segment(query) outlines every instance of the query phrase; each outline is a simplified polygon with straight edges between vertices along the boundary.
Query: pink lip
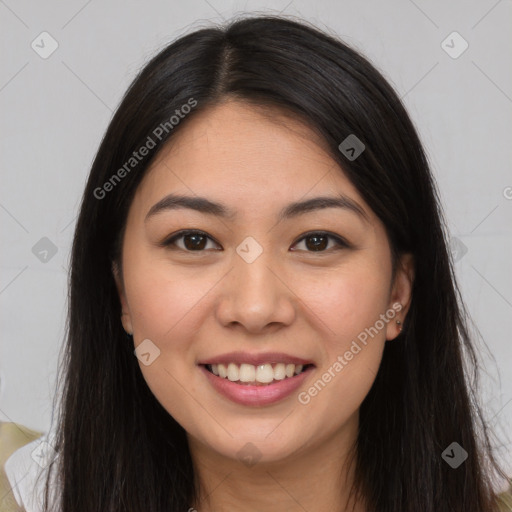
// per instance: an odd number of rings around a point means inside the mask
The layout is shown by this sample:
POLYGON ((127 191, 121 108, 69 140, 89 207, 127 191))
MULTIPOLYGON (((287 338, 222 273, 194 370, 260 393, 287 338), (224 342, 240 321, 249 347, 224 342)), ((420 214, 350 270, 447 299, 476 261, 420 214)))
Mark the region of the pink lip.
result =
MULTIPOLYGON (((298 375, 267 385, 250 385, 238 384, 227 379, 215 375, 206 369, 204 365, 199 366, 199 367, 215 390, 232 401, 241 405, 256 406, 268 405, 280 401, 294 392, 304 381, 309 375, 313 367, 307 369, 298 375)), ((234 362, 232 358, 230 361, 234 362)))
POLYGON ((206 360, 196 363, 201 365, 212 364, 225 364, 234 363, 239 365, 243 363, 250 364, 256 366, 267 363, 291 363, 296 365, 300 364, 304 365, 309 364, 313 364, 313 362, 284 353, 274 352, 270 352, 254 354, 238 351, 216 356, 206 360))

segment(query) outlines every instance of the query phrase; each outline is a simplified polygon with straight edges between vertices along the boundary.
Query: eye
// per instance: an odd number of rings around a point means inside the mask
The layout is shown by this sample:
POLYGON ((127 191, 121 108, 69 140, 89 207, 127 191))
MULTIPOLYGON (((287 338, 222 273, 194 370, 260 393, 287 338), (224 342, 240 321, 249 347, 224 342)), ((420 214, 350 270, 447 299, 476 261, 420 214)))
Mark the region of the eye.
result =
POLYGON ((329 248, 336 250, 350 247, 348 243, 340 237, 336 235, 325 232, 310 232, 297 241, 300 242, 305 241, 304 244, 306 248, 307 252, 329 252, 325 250, 329 244, 329 240, 333 240, 335 244, 334 247, 329 248), (310 243, 306 242, 310 239, 310 243))
POLYGON ((213 239, 204 232, 197 230, 182 230, 166 240, 162 243, 162 246, 168 247, 173 245, 188 252, 203 252, 208 240, 213 241, 213 239), (175 243, 183 238, 184 246, 181 246, 175 243))
MULTIPOLYGON (((210 236, 203 232, 198 230, 182 230, 165 240, 161 245, 165 247, 174 246, 187 252, 204 252, 207 248, 208 240, 218 246, 214 240, 210 236), (183 246, 176 243, 183 240, 183 246)), ((293 247, 299 243, 305 241, 306 252, 327 252, 326 249, 332 249, 334 250, 351 247, 348 243, 339 236, 325 232, 310 232, 305 235, 296 242, 293 247), (334 241, 334 247, 329 247, 329 240, 334 241), (307 241, 311 241, 309 244, 307 241)), ((294 251, 298 249, 291 249, 294 251)))

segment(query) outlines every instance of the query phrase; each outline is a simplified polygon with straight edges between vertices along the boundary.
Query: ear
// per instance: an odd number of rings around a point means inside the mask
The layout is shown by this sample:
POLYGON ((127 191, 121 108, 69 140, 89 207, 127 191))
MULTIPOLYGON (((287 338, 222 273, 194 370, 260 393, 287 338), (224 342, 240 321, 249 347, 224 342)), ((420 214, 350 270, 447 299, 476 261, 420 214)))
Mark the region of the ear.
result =
POLYGON ((121 273, 118 262, 114 261, 112 264, 112 271, 116 285, 122 309, 122 313, 121 320, 123 327, 127 334, 132 335, 133 331, 132 323, 125 292, 124 285, 121 273))
POLYGON ((389 308, 396 312, 394 319, 387 324, 386 333, 386 339, 391 340, 397 337, 400 333, 400 325, 395 321, 399 320, 403 326, 405 319, 409 309, 412 296, 412 290, 415 272, 414 265, 414 259, 411 253, 406 253, 401 256, 397 266, 397 269, 394 281, 392 285, 389 308))

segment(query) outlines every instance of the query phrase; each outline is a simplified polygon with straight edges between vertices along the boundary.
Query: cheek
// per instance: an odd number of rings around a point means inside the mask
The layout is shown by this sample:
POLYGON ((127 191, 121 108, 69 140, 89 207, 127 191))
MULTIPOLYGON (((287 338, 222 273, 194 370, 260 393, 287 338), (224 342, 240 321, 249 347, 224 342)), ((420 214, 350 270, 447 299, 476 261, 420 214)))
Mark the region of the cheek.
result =
POLYGON ((316 292, 308 294, 308 304, 313 311, 317 312, 322 324, 328 327, 323 330, 324 335, 322 344, 323 354, 321 368, 316 380, 306 392, 303 403, 311 399, 319 409, 330 408, 333 403, 343 404, 333 416, 333 421, 343 421, 358 408, 371 387, 379 368, 386 337, 386 322, 381 321, 381 315, 385 313, 388 306, 389 294, 389 283, 386 269, 370 261, 360 265, 353 265, 345 271, 337 271, 324 287, 312 288, 316 292))
MULTIPOLYGON (((178 272, 163 258, 152 258, 141 252, 127 259, 125 273, 125 284, 136 339, 150 338, 161 344, 170 339, 175 343, 179 344, 179 340, 184 337, 178 334, 185 328, 190 312, 199 306, 201 300, 213 286, 214 280, 210 277, 201 277, 191 269, 182 269, 178 272)), ((180 348, 175 344, 174 349, 180 348)))
MULTIPOLYGON (((139 361, 140 370, 148 386, 161 405, 179 422, 183 424, 193 423, 193 408, 187 393, 194 393, 193 382, 189 377, 190 368, 194 365, 194 352, 190 350, 195 330, 193 323, 201 304, 201 300, 214 284, 198 278, 185 277, 186 273, 174 271, 167 261, 154 259, 140 253, 126 258, 125 283, 133 326, 136 347, 148 338, 160 351, 152 363, 147 366, 139 361)), ((157 350, 150 346, 152 351, 157 350)))
POLYGON ((308 305, 318 316, 328 328, 329 337, 335 345, 341 344, 340 349, 348 341, 356 337, 361 332, 375 324, 380 314, 385 313, 389 299, 389 278, 383 265, 379 267, 370 261, 352 265, 334 272, 320 285, 314 286, 308 285, 308 289, 301 294, 308 305))

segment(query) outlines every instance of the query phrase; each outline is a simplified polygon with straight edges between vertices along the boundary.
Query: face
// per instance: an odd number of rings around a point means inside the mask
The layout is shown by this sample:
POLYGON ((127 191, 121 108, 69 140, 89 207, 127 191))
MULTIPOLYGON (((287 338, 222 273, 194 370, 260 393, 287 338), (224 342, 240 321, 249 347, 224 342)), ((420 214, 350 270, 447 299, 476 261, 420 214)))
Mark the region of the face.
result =
POLYGON ((390 249, 384 227, 316 138, 315 134, 298 122, 275 115, 273 120, 252 107, 231 101, 196 115, 172 140, 147 172, 137 190, 128 215, 122 254, 122 274, 115 273, 123 311, 123 326, 132 333, 141 371, 157 400, 186 430, 190 440, 224 458, 239 459, 252 442, 261 461, 285 460, 350 429, 353 433, 359 407, 376 377, 385 342, 400 334, 395 320, 404 320, 410 297, 413 262, 405 256, 393 282, 390 249), (170 194, 215 202, 203 211, 173 201, 170 194), (290 205, 310 201, 321 196, 333 201, 311 202, 304 207, 290 205), (221 361, 229 375, 223 379, 221 361))

